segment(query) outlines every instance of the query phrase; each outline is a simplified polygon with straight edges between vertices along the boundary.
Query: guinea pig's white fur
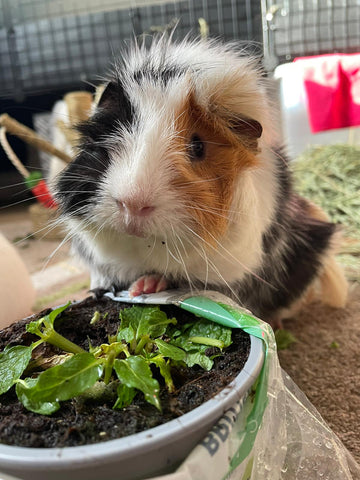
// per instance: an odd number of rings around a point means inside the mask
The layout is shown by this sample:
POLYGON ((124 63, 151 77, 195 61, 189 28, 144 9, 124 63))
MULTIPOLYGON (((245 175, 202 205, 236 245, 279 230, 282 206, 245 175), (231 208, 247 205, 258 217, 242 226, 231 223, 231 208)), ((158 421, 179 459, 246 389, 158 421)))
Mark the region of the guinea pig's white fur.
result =
MULTIPOLYGON (((201 41, 173 43, 162 37, 153 41, 150 49, 134 44, 115 67, 92 118, 82 129, 84 140, 78 155, 59 180, 57 197, 63 212, 63 219, 74 241, 75 248, 91 269, 91 288, 128 287, 144 275, 154 275, 169 280, 160 287, 182 285, 191 288, 209 288, 221 290, 263 315, 276 316, 276 312, 289 307, 289 302, 272 302, 271 297, 276 290, 285 286, 289 260, 288 254, 297 238, 296 231, 290 241, 286 229, 294 227, 291 218, 310 209, 307 203, 298 201, 292 195, 286 161, 277 149, 279 145, 276 122, 272 117, 264 80, 254 60, 238 53, 235 47, 211 41, 201 41), (252 287, 258 290, 260 299, 247 302, 250 280, 255 282, 252 287), (265 272, 271 262, 277 263, 272 276, 265 272), (266 234, 272 243, 270 255, 264 245, 266 234), (257 309, 255 304, 261 302, 263 296, 264 306, 257 309)), ((330 255, 335 231, 328 226, 321 235, 323 247, 313 261, 320 266, 301 287, 303 294, 321 270, 322 259, 330 255)), ((306 226, 305 241, 313 242, 306 226)), ((297 301, 301 294, 295 294, 291 301, 297 301)), ((299 234, 299 245, 305 239, 299 234)))

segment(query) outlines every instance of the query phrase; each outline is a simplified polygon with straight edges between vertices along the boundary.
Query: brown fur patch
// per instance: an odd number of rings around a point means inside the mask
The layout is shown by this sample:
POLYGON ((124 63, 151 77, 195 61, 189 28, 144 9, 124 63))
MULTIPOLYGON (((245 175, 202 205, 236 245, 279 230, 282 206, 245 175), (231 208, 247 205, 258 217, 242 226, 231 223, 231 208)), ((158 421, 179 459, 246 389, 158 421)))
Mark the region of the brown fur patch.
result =
POLYGON ((173 182, 174 187, 181 192, 181 196, 186 200, 186 207, 193 221, 192 227, 201 236, 205 243, 215 246, 217 241, 227 232, 229 213, 237 179, 245 169, 253 168, 257 163, 257 159, 253 151, 249 150, 235 133, 230 130, 225 120, 214 114, 206 111, 197 104, 192 94, 190 94, 177 120, 176 131, 180 133, 175 146, 176 151, 180 151, 184 153, 178 156, 175 165, 177 175, 173 182), (191 159, 189 148, 193 135, 197 135, 205 145, 204 157, 200 159, 191 159))

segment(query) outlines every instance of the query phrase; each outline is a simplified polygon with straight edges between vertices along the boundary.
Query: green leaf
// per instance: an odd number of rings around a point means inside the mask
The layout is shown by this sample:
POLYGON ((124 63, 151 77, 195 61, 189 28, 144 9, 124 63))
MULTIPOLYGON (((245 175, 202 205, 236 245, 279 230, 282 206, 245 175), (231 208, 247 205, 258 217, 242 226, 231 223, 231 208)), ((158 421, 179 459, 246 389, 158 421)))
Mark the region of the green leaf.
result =
POLYGON ((283 350, 287 349, 290 345, 298 341, 295 337, 291 332, 284 329, 279 329, 275 331, 275 338, 278 350, 283 350))
POLYGON ((137 340, 146 334, 153 338, 156 338, 164 334, 168 325, 177 323, 176 318, 168 319, 166 313, 160 310, 159 306, 148 306, 144 307, 138 306, 132 306, 134 307, 124 309, 120 311, 121 326, 121 330, 130 327, 134 330, 136 340, 137 340))
POLYGON ((226 348, 232 343, 231 338, 232 329, 214 323, 202 318, 198 318, 194 323, 178 327, 182 330, 182 334, 173 339, 167 344, 176 346, 184 350, 186 354, 184 361, 189 368, 197 364, 207 371, 211 369, 214 361, 205 354, 210 344, 219 347, 226 348))
POLYGON ((146 362, 145 359, 139 356, 131 356, 123 360, 116 359, 114 363, 114 368, 120 381, 126 385, 126 386, 135 388, 143 392, 145 399, 159 410, 161 410, 159 395, 159 384, 157 380, 152 377, 152 373, 150 368, 146 362))
POLYGON ((232 329, 220 325, 201 318, 189 326, 190 325, 185 326, 181 334, 169 342, 183 349, 188 352, 191 351, 205 352, 212 340, 206 342, 206 338, 216 340, 217 346, 221 344, 217 343, 222 341, 221 345, 225 348, 229 346, 232 343, 231 338, 232 329), (194 343, 190 340, 193 336, 197 339, 204 337, 204 344, 198 343, 199 342, 194 343))
POLYGON ((231 328, 225 327, 219 324, 201 318, 197 321, 194 324, 188 331, 189 337, 205 337, 214 339, 223 343, 225 349, 227 347, 232 344, 231 337, 232 332, 231 328))
POLYGON ((68 308, 71 303, 72 302, 69 302, 65 305, 57 308, 53 310, 47 315, 43 317, 36 321, 31 322, 26 325, 26 331, 34 334, 39 335, 39 332, 44 324, 47 323, 52 327, 53 327, 55 319, 65 310, 68 308))
POLYGON ((150 362, 154 364, 158 367, 167 387, 168 391, 171 393, 175 391, 175 387, 172 379, 170 361, 166 362, 164 358, 160 355, 150 358, 150 362))
POLYGON ((119 330, 116 338, 118 342, 121 342, 123 340, 128 343, 130 343, 135 337, 135 332, 133 328, 130 327, 120 328, 119 330))
POLYGON ((195 351, 191 352, 191 351, 186 354, 185 362, 188 367, 192 367, 196 364, 200 366, 205 370, 207 371, 211 370, 214 361, 202 352, 199 351, 195 351))
POLYGON ((159 353, 164 357, 166 357, 176 361, 184 361, 186 356, 186 354, 184 350, 164 341, 160 339, 156 339, 155 342, 158 348, 159 353))
POLYGON ((72 304, 71 303, 70 300, 66 305, 62 306, 59 307, 51 311, 45 318, 49 319, 50 322, 52 326, 53 326, 55 319, 72 304))
POLYGON ((19 400, 25 407, 27 409, 33 412, 44 415, 50 415, 56 411, 60 408, 60 404, 57 402, 48 402, 34 401, 30 400, 28 394, 28 390, 34 387, 39 379, 35 379, 29 378, 24 381, 19 381, 16 386, 16 393, 19 400))
POLYGON ((40 402, 51 402, 67 400, 80 394, 90 387, 99 379, 102 374, 103 368, 99 360, 95 358, 92 354, 86 352, 75 355, 62 364, 51 368, 41 373, 37 379, 37 382, 25 392, 29 401, 33 403, 40 402))
POLYGON ((134 398, 137 393, 137 390, 133 387, 129 387, 123 383, 122 382, 119 386, 118 384, 117 393, 118 397, 113 407, 113 409, 121 409, 130 405, 132 402, 134 398))
POLYGON ((19 346, 8 347, 8 345, 0 355, 0 394, 4 393, 11 388, 11 387, 20 377, 29 363, 31 358, 32 348, 31 346, 19 346))

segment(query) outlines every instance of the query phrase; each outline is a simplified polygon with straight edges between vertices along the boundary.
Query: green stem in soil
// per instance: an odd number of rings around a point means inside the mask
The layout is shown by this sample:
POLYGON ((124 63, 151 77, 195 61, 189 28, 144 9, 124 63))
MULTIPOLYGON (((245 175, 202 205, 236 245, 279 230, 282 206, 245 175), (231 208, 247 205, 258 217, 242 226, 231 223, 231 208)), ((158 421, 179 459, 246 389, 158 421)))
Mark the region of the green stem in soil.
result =
POLYGON ((142 336, 138 344, 135 349, 135 355, 138 355, 147 344, 150 340, 149 334, 148 336, 147 334, 142 336))

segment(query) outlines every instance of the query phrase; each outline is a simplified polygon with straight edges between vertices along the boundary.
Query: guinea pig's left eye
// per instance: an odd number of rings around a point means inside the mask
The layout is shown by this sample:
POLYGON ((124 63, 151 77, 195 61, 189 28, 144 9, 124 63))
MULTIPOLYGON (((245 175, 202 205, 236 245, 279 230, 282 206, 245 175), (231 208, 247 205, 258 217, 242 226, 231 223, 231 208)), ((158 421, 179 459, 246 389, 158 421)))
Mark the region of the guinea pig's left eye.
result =
POLYGON ((189 153, 191 160, 198 160, 202 159, 205 155, 205 144, 197 134, 194 134, 191 139, 189 146, 189 153))

